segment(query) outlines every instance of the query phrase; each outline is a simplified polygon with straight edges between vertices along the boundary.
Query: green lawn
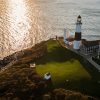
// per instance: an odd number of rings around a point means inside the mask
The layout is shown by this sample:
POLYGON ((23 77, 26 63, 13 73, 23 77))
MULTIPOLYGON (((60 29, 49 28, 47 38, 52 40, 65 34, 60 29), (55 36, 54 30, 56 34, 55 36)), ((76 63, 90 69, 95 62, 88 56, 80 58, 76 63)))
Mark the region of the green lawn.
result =
POLYGON ((57 87, 63 87, 69 89, 71 89, 77 91, 81 91, 81 92, 90 94, 95 95, 99 95, 100 91, 100 84, 97 83, 97 79, 98 81, 100 78, 97 76, 100 75, 100 74, 98 74, 97 70, 94 70, 96 69, 91 67, 94 67, 88 64, 84 64, 83 62, 84 62, 82 58, 72 52, 67 50, 67 49, 61 47, 57 42, 53 40, 49 40, 47 44, 48 51, 47 52, 44 57, 40 59, 36 62, 37 66, 36 67, 37 73, 43 77, 43 76, 46 72, 50 72, 52 76, 52 81, 54 86, 57 87), (66 80, 69 80, 69 84, 68 81, 66 84, 66 80))
POLYGON ((60 84, 64 82, 66 81, 64 80, 74 80, 78 81, 76 80, 87 79, 91 79, 91 75, 85 70, 78 60, 74 60, 73 63, 72 63, 68 61, 60 63, 61 62, 51 62, 44 65, 38 65, 37 67, 37 71, 42 77, 46 72, 50 72, 52 76, 52 80, 54 84, 55 85, 60 84))

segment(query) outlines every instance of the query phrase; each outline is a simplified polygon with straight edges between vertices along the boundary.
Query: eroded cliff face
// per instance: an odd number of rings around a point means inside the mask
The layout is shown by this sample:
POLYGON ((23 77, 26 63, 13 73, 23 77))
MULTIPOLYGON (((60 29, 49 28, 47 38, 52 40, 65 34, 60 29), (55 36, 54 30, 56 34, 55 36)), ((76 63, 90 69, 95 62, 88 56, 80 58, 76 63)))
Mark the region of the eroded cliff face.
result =
POLYGON ((19 51, 10 55, 6 57, 5 56, 3 60, 0 60, 0 64, 1 66, 5 66, 11 62, 14 61, 16 62, 13 64, 17 63, 15 64, 20 63, 28 63, 41 57, 47 52, 47 48, 46 41, 42 41, 44 42, 39 43, 34 46, 30 48, 19 51))

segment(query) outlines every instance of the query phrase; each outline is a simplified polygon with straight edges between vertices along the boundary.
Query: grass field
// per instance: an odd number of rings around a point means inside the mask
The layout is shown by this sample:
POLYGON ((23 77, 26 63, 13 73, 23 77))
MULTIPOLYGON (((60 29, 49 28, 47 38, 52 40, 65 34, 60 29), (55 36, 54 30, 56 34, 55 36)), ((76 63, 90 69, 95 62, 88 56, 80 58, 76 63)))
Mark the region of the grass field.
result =
POLYGON ((47 44, 47 50, 48 50, 44 57, 40 59, 35 63, 37 64, 36 67, 37 73, 43 77, 43 76, 46 72, 50 72, 52 76, 52 80, 54 87, 63 87, 71 90, 80 91, 86 94, 92 95, 95 96, 99 96, 100 94, 100 84, 98 82, 100 79, 100 73, 91 65, 86 62, 80 57, 72 52, 67 50, 67 49, 61 47, 57 42, 53 40, 49 40, 47 44), (65 81, 68 80, 67 82, 65 81))

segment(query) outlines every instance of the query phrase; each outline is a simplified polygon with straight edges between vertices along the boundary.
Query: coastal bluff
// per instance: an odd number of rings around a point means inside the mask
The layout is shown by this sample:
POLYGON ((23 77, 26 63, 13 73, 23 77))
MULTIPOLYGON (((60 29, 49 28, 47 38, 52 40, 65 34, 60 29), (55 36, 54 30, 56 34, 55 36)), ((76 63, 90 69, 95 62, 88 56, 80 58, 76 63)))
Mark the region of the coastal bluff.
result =
POLYGON ((20 63, 24 63, 22 62, 27 63, 28 63, 39 58, 43 56, 47 50, 46 41, 44 41, 42 42, 37 44, 30 48, 25 49, 14 53, 8 56, 3 58, 3 60, 0 60, 0 66, 4 67, 5 66, 9 64, 10 62, 14 61, 17 63, 15 64, 20 63))
MULTIPOLYGON (((50 41, 42 42, 29 49, 23 50, 24 53, 21 52, 19 56, 13 56, 11 57, 16 57, 8 63, 4 68, 8 68, 6 70, 2 71, 0 71, 0 100, 61 100, 62 97, 62 100, 99 100, 95 94, 95 92, 93 96, 89 91, 90 90, 91 91, 92 89, 96 91, 100 91, 96 88, 92 88, 94 85, 94 83, 89 77, 86 70, 84 70, 83 65, 78 62, 77 58, 74 53, 72 55, 72 52, 61 47, 56 40, 48 40, 50 41), (44 74, 40 74, 44 72, 42 71, 48 71, 45 69, 49 69, 48 70, 52 69, 50 72, 52 76, 52 80, 53 84, 50 85, 43 77, 44 74), (69 73, 73 74, 72 75, 72 80, 66 81, 66 79, 68 79, 71 77, 67 74, 69 73), (36 63, 36 67, 35 68, 31 67, 30 66, 31 63, 35 63, 34 62, 36 63), (16 62, 12 65, 10 65, 10 67, 7 67, 11 62, 16 62), (84 82, 84 80, 87 84, 87 80, 90 81, 85 87, 84 82), (83 88, 79 85, 82 84, 86 90, 83 91, 83 88), (64 84, 68 86, 70 87, 62 87, 64 84), (87 91, 87 85, 91 86, 89 87, 87 91), (74 68, 75 69, 77 69, 77 68, 79 69, 75 72, 74 68), (59 83, 62 83, 58 86, 60 87, 57 87, 59 83), (73 79, 77 79, 75 82, 73 79), (80 70, 81 74, 78 73, 80 70), (71 69, 71 72, 68 70, 71 69), (75 87, 78 87, 76 90, 75 87), (77 75, 77 76, 74 75, 78 74, 77 75), (82 79, 85 79, 83 80, 82 82, 82 79), (79 79, 78 77, 79 74, 79 79), (90 96, 87 95, 92 95, 90 96), (70 61, 69 59, 70 57, 70 61), (80 81, 81 78, 81 82, 80 81), (93 82, 93 86, 92 84, 93 82)), ((96 84, 95 84, 96 87, 98 85, 96 84)))

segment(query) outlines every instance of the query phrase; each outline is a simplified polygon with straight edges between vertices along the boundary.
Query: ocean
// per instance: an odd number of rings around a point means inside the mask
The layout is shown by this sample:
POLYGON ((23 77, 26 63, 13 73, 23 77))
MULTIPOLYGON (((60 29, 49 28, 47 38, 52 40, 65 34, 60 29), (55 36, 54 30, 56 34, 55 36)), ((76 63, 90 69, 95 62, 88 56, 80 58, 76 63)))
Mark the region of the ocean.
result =
POLYGON ((71 35, 74 35, 75 31, 75 25, 78 14, 82 16, 82 38, 84 38, 90 40, 95 40, 100 39, 100 0, 0 0, 0 52, 0 58, 2 58, 17 51, 27 48, 28 48, 39 42, 52 37, 57 36, 55 35, 62 36, 63 34, 64 27, 65 28, 67 28, 70 32, 71 35))

